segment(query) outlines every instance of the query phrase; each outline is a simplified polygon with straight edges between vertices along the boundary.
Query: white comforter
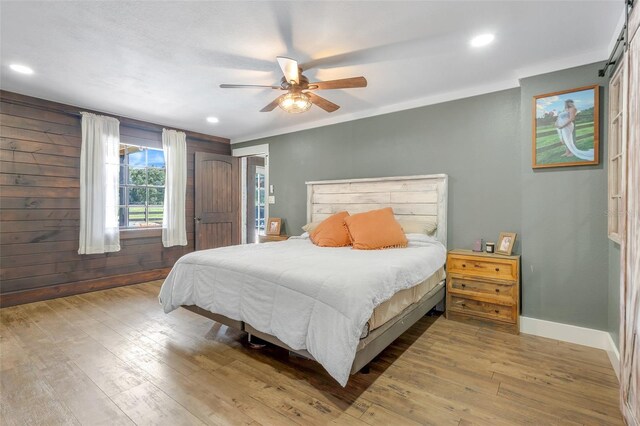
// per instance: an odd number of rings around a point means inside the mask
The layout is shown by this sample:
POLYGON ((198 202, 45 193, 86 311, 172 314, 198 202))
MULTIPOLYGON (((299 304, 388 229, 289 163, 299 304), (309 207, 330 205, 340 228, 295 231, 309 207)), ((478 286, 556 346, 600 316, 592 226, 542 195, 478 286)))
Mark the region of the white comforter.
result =
POLYGON ((273 335, 292 348, 299 350, 306 349, 343 387, 347 383, 362 329, 376 306, 392 297, 397 292, 422 282, 445 264, 446 250, 442 244, 429 236, 409 234, 409 248, 369 251, 355 250, 348 248, 324 248, 315 246, 308 238, 292 238, 285 242, 236 246, 193 252, 179 259, 162 286, 159 298, 165 312, 169 313, 182 305, 196 305, 211 312, 250 324, 259 331, 273 335))

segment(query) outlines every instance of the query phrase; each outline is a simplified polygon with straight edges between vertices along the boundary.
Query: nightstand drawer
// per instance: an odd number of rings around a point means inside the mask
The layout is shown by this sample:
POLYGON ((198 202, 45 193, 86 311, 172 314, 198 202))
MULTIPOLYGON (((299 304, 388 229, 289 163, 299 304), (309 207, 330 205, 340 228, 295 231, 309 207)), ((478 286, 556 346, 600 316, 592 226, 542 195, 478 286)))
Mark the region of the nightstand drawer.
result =
POLYGON ((513 304, 515 299, 516 289, 513 282, 488 281, 488 280, 483 281, 471 279, 465 277, 463 278, 450 274, 447 289, 450 293, 457 293, 461 295, 478 296, 486 298, 490 298, 499 302, 505 302, 508 304, 513 304))
POLYGON ((450 294, 448 309, 454 312, 466 313, 470 315, 511 322, 514 322, 516 318, 516 306, 507 306, 468 299, 450 294))
POLYGON ((450 256, 447 265, 447 272, 469 275, 515 280, 518 276, 517 263, 511 260, 503 259, 472 257, 466 257, 450 256))

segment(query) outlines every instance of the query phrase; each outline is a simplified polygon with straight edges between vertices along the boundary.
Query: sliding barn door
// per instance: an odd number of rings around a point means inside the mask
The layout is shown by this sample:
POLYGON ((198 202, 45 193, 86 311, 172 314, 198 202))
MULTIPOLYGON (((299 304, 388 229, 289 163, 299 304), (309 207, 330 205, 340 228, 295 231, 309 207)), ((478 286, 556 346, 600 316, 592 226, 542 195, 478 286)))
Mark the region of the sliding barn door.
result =
POLYGON ((201 250, 239 244, 239 176, 238 159, 230 156, 197 152, 195 159, 195 246, 196 250, 201 250))
POLYGON ((637 1, 628 20, 629 41, 627 55, 627 130, 627 164, 626 179, 623 191, 623 197, 626 208, 626 223, 621 244, 621 314, 620 353, 621 361, 620 376, 622 411, 627 425, 640 425, 640 188, 640 6, 637 1))

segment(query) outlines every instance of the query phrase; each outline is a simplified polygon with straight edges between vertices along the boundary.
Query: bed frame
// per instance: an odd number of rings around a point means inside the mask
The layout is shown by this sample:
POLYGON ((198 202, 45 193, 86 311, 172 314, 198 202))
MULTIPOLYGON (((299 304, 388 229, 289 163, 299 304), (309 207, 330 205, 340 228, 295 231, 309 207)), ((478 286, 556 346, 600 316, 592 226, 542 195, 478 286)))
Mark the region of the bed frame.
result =
MULTIPOLYGON (((435 237, 447 247, 447 218, 448 178, 446 174, 320 181, 307 182, 307 222, 318 222, 337 212, 345 210, 352 214, 386 207, 392 207, 398 219, 408 219, 427 222, 435 222, 437 226, 435 237)), ((351 370, 351 375, 366 367, 369 362, 429 311, 444 300, 445 286, 443 280, 419 301, 409 306, 400 314, 380 327, 370 332, 368 336, 360 341, 351 370)), ((230 327, 247 332, 250 338, 254 336, 281 347, 306 358, 313 359, 312 355, 305 350, 294 350, 275 337, 256 330, 249 324, 207 311, 196 306, 182 306, 187 309, 230 327)))

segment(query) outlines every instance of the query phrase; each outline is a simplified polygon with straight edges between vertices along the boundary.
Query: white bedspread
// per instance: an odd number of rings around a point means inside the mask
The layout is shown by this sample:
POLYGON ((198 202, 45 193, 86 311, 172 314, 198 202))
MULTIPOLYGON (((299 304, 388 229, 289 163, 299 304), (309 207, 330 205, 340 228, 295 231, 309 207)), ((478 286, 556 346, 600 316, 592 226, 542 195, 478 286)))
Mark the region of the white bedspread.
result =
POLYGON ((362 329, 376 306, 392 297, 397 292, 422 282, 445 264, 446 248, 435 239, 428 236, 409 234, 409 248, 368 251, 356 250, 349 248, 324 248, 315 246, 306 238, 292 238, 283 242, 234 246, 190 253, 179 259, 162 286, 159 298, 165 312, 169 313, 182 305, 196 305, 211 312, 250 324, 259 331, 273 335, 292 348, 299 350, 306 349, 342 386, 346 385, 362 329))

